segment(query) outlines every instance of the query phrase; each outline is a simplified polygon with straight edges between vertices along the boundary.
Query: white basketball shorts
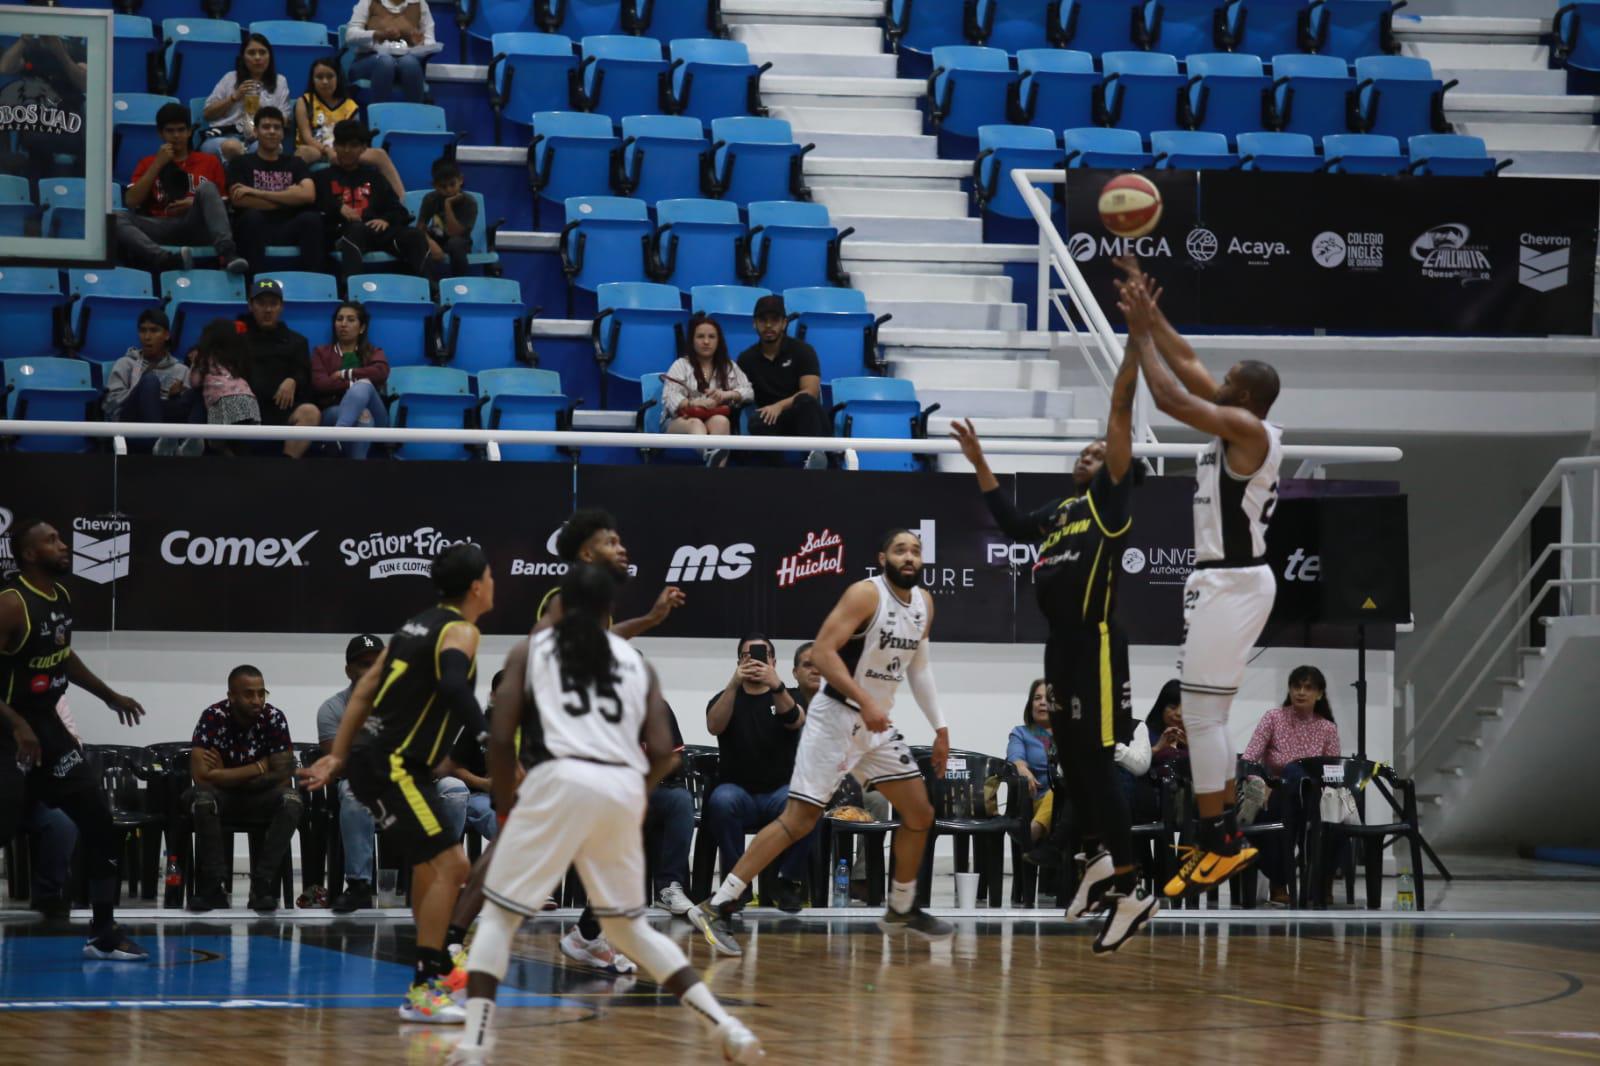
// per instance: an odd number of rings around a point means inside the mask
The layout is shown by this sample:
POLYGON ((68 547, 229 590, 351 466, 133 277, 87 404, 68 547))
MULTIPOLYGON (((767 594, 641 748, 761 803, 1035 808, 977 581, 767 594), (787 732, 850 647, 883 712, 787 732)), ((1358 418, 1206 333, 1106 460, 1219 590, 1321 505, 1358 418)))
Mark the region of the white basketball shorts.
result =
POLYGON ((1266 565, 1236 568, 1195 569, 1186 580, 1184 598, 1185 637, 1178 664, 1183 691, 1232 697, 1241 683, 1248 658, 1268 619, 1275 599, 1276 583, 1272 569, 1266 565))
POLYGON ((852 774, 865 786, 891 780, 920 779, 921 773, 902 735, 893 725, 879 734, 869 731, 856 711, 819 690, 810 704, 798 746, 788 796, 825 809, 846 774, 852 774))

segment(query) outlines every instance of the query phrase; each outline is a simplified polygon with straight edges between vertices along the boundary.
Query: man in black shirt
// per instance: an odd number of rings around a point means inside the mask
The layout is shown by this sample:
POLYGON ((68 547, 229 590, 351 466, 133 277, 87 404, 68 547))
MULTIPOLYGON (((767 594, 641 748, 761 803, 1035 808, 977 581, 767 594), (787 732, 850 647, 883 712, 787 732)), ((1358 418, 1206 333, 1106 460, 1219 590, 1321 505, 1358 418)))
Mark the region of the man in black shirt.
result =
MULTIPOLYGON (((718 739, 720 782, 705 802, 702 817, 706 830, 718 842, 723 870, 731 870, 745 851, 745 833, 758 831, 782 814, 788 800, 788 788, 805 711, 781 681, 774 666, 775 648, 763 635, 753 635, 739 641, 737 667, 725 688, 707 703, 707 730, 718 739)), ((788 848, 779 863, 779 908, 792 914, 801 908, 802 882, 814 831, 788 848)))
MULTIPOLYGON (((256 397, 263 425, 314 426, 320 424, 320 410, 305 399, 309 396, 310 358, 307 339, 282 322, 283 288, 279 282, 270 278, 258 278, 250 288, 249 311, 239 318, 250 359, 250 385, 256 397)), ((286 441, 281 449, 289 458, 301 458, 309 447, 309 441, 286 441)))
MULTIPOLYGON (((754 386, 756 408, 747 430, 754 435, 830 437, 833 432, 827 412, 822 408, 820 366, 813 347, 788 335, 785 303, 780 295, 761 296, 754 308, 754 325, 760 341, 740 354, 736 362, 754 386)), ((805 463, 809 469, 836 463, 827 453, 812 451, 805 463)), ((778 466, 780 453, 754 452, 754 461, 778 466)))
POLYGON ((347 118, 334 126, 334 165, 314 175, 318 208, 324 219, 326 232, 340 258, 345 278, 362 271, 365 252, 383 252, 393 255, 401 267, 420 276, 428 252, 425 234, 410 224, 410 214, 379 169, 361 162, 361 154, 369 147, 367 131, 359 121, 347 118))
POLYGON ((259 270, 265 261, 267 245, 297 246, 302 250, 296 264, 303 271, 321 271, 324 267, 322 221, 315 211, 307 210, 315 201, 315 189, 308 166, 295 154, 282 152, 286 118, 276 107, 262 107, 256 115, 257 152, 235 158, 227 165, 228 199, 235 212, 234 233, 241 255, 259 270))

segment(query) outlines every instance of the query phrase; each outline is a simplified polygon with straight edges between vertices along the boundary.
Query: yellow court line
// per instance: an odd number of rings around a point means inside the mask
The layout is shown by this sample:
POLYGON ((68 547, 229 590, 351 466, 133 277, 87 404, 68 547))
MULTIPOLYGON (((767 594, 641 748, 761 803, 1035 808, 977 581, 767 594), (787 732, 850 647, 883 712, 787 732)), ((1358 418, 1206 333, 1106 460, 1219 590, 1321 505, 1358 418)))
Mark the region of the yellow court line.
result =
POLYGON ((1530 1043, 1468 1033, 1463 1031, 1433 1027, 1392 1019, 1371 1018, 1318 1008, 1305 1007, 1276 1001, 1223 993, 1218 998, 1313 1015, 1339 1021, 1381 1025, 1433 1035, 1491 1044, 1506 1047, 1555 1054, 1600 1061, 1600 1054, 1562 1047, 1530 1043))

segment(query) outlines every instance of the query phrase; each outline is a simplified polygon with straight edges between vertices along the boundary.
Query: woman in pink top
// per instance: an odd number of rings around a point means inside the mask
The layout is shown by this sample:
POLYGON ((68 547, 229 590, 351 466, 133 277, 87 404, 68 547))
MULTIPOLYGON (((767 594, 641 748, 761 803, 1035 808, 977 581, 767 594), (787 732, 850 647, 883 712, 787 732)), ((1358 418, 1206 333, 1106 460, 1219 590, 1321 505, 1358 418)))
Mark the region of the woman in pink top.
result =
MULTIPOLYGON (((1270 710, 1261 718, 1244 753, 1244 760, 1262 764, 1271 776, 1282 779, 1272 790, 1267 806, 1268 820, 1284 822, 1290 828, 1289 841, 1298 842, 1301 827, 1300 788, 1306 773, 1296 764, 1299 759, 1340 755, 1339 733, 1326 694, 1326 678, 1315 666, 1301 665, 1290 674, 1285 705, 1270 710)), ((1271 902, 1287 906, 1291 868, 1294 860, 1293 847, 1285 845, 1280 837, 1270 836, 1259 840, 1261 866, 1271 881, 1271 902)))

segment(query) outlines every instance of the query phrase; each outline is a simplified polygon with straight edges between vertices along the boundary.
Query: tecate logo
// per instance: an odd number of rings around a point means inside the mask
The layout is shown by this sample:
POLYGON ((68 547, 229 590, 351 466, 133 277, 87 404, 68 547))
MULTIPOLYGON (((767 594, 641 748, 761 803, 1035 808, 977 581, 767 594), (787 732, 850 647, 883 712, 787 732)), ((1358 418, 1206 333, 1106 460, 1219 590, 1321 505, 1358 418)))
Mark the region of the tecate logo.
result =
POLYGON ((257 566, 271 568, 287 566, 303 567, 309 565, 300 554, 319 531, 314 530, 295 540, 285 537, 252 538, 248 537, 211 537, 193 536, 189 530, 177 530, 167 534, 161 542, 160 550, 163 560, 172 565, 214 566, 223 567, 257 566))
POLYGON ((1321 562, 1319 555, 1308 555, 1302 548, 1297 548, 1288 558, 1283 576, 1286 581, 1317 582, 1321 580, 1320 566, 1321 562))
POLYGON ((753 568, 752 556, 755 550, 754 545, 749 543, 739 543, 720 549, 714 545, 693 546, 687 545, 679 547, 675 552, 665 579, 667 583, 725 580, 737 580, 749 574, 753 568))
POLYGON ((1195 228, 1190 231, 1185 242, 1185 248, 1190 257, 1198 263, 1206 263, 1215 258, 1219 248, 1219 240, 1213 232, 1205 228, 1195 228))
POLYGON ((77 517, 73 524, 73 573, 92 582, 104 584, 128 576, 129 566, 131 525, 127 520, 119 518, 89 518, 77 517))
POLYGON ((1116 257, 1132 254, 1143 258, 1168 257, 1172 255, 1170 244, 1165 237, 1148 236, 1137 238, 1096 237, 1088 233, 1077 232, 1068 239, 1067 250, 1076 262, 1087 262, 1099 256, 1116 257))

